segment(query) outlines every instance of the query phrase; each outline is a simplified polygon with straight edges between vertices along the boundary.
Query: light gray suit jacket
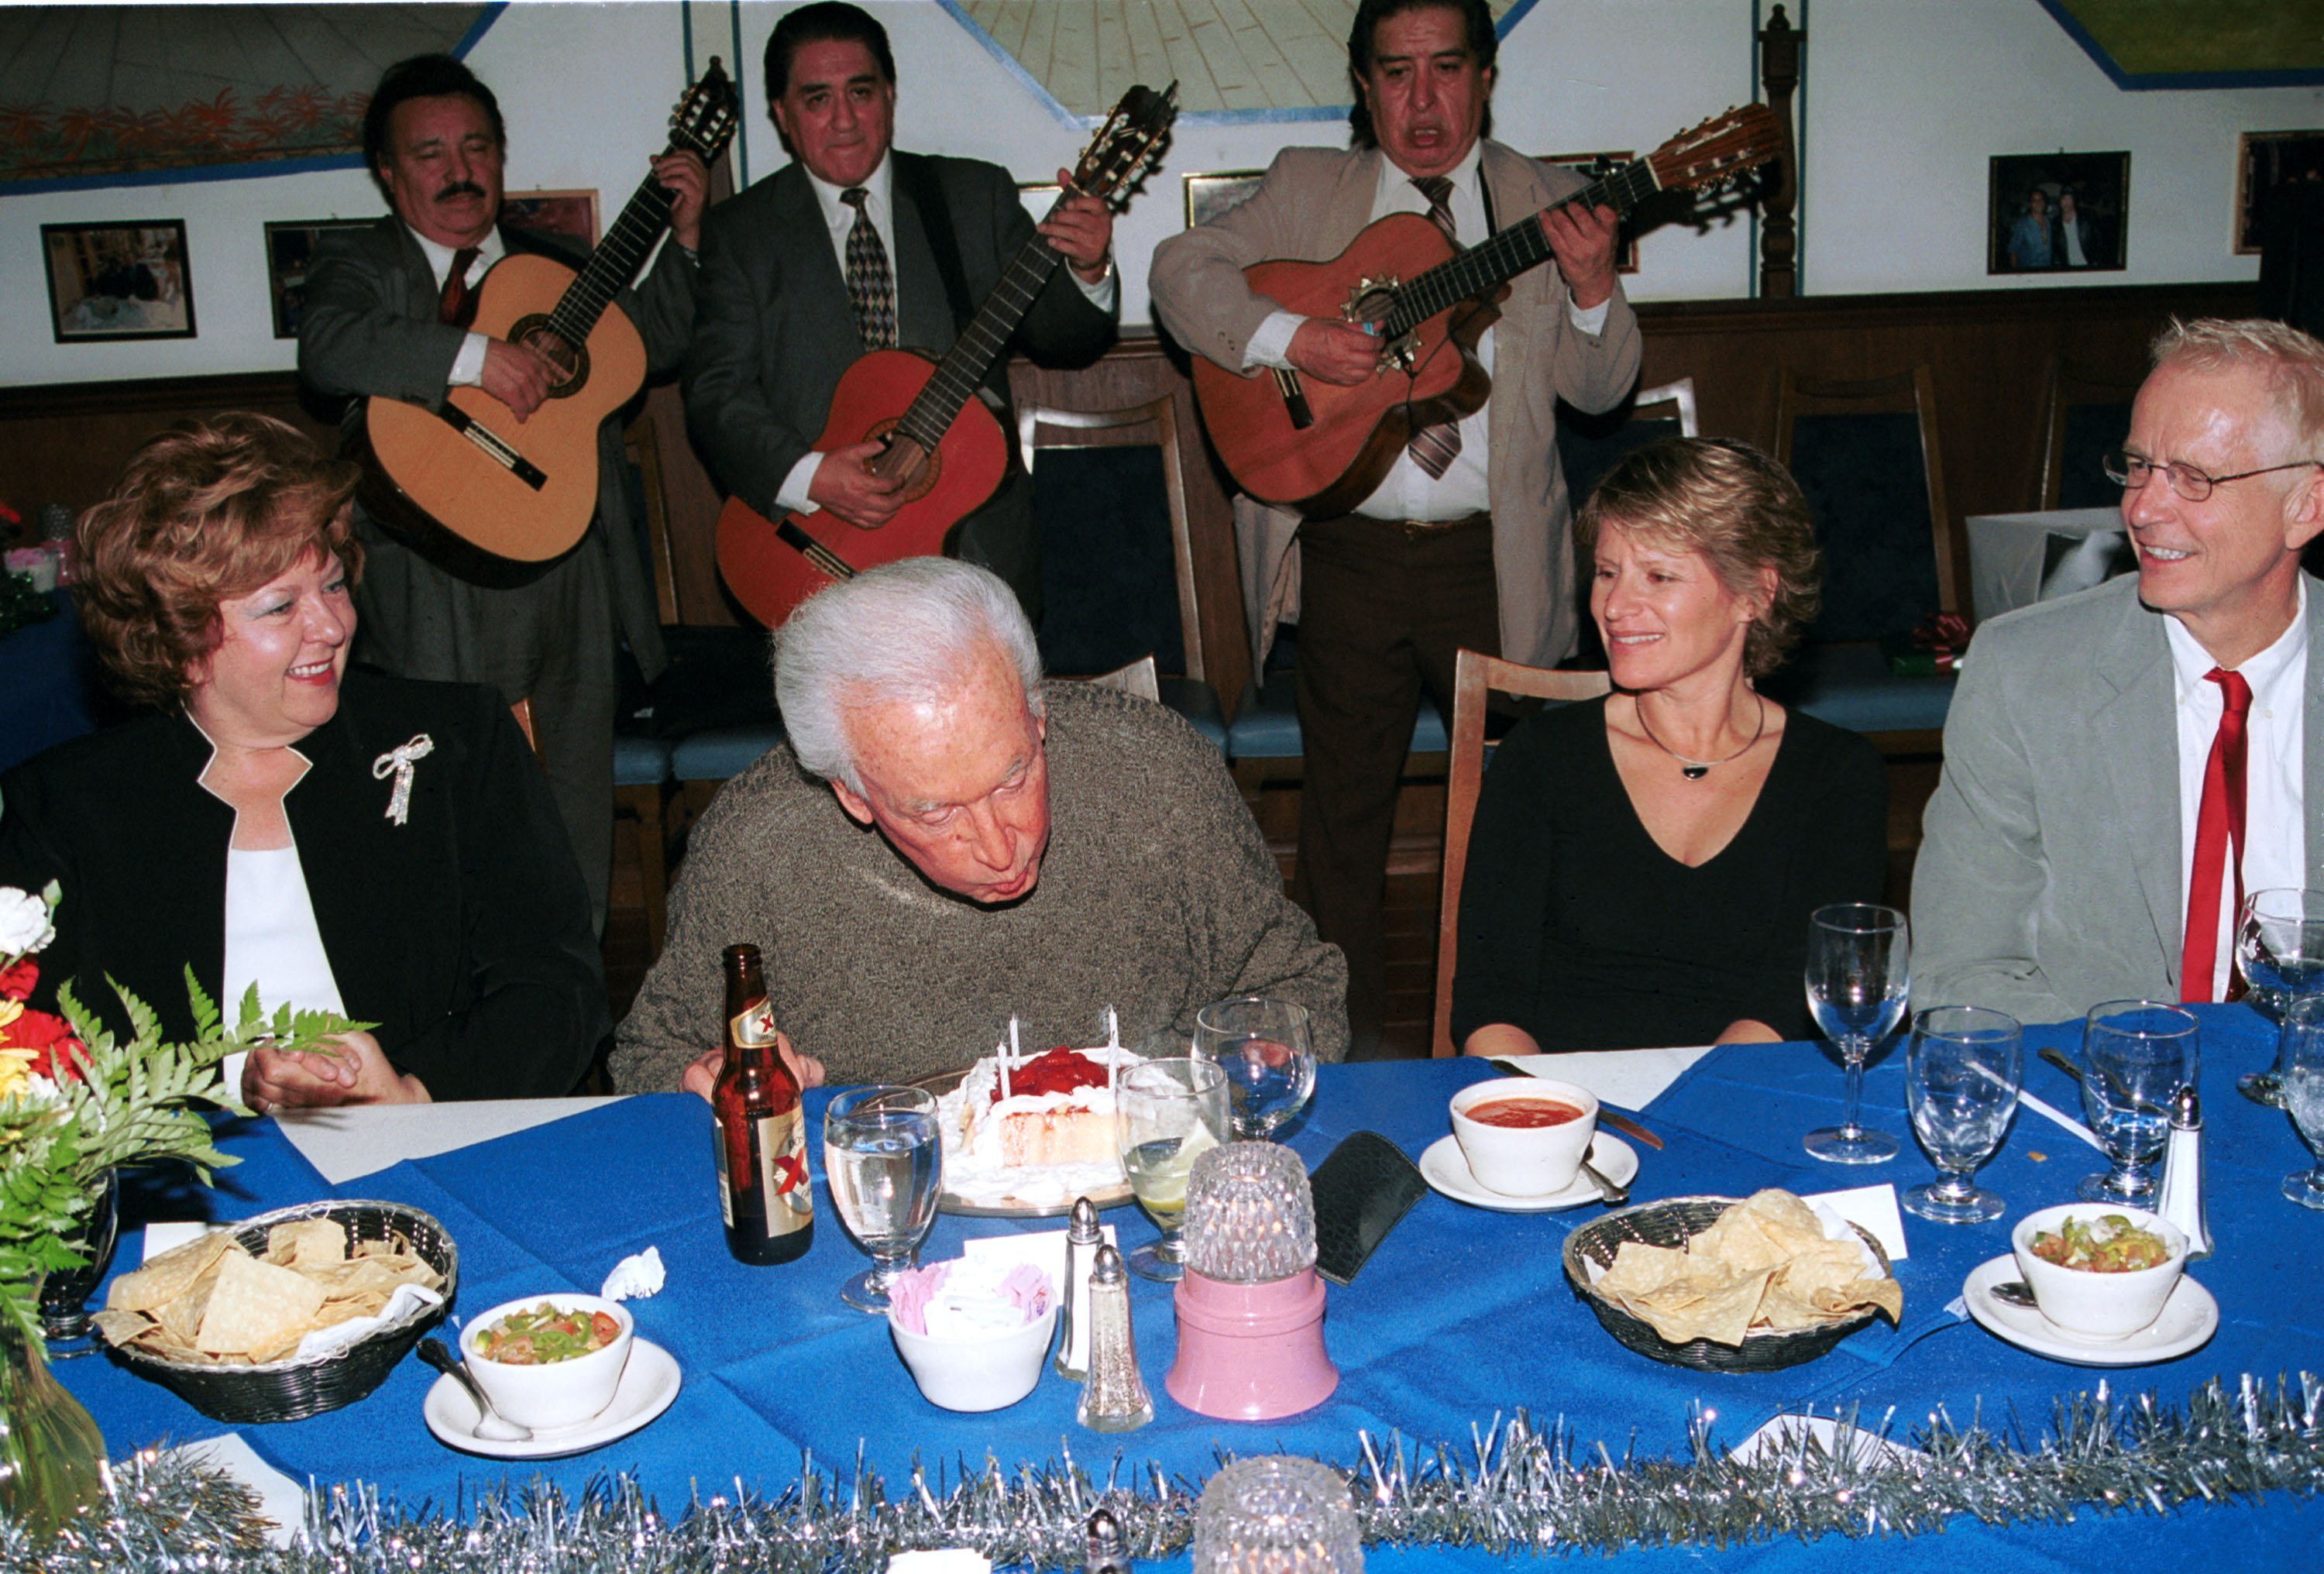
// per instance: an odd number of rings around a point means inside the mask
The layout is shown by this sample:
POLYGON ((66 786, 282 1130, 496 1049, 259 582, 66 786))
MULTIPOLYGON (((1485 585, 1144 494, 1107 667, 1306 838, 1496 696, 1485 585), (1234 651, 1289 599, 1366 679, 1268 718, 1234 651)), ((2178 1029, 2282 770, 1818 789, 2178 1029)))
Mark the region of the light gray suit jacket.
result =
MULTIPOLYGON (((1593 336, 1576 330, 1567 314, 1565 284, 1553 262, 1517 277, 1494 332, 1494 376, 1489 410, 1489 481, 1503 657, 1548 666, 1572 651, 1579 627, 1567 492, 1555 452, 1555 404, 1559 398, 1592 413, 1617 405, 1637 378, 1643 354, 1637 318, 1618 284, 1602 332, 1593 336)), ((1277 258, 1323 260, 1337 256, 1370 221, 1382 156, 1379 152, 1289 147, 1279 153, 1253 197, 1217 219, 1166 241, 1157 248, 1148 282, 1158 318, 1186 347, 1231 370, 1241 370, 1245 345, 1277 305, 1251 292, 1240 271, 1253 262, 1277 258)), ((1579 179, 1488 141, 1480 161, 1497 226, 1506 227, 1581 189, 1579 179)), ((1268 603, 1296 516, 1269 510, 1259 583, 1268 603)))
MULTIPOLYGON (((1978 631, 1946 723, 1942 778, 1927 809, 1913 890, 1914 1005, 1969 1004, 2003 1009, 2029 1023, 2073 1019, 2103 1000, 2140 997, 2176 1000, 2185 903, 2173 667, 2161 615, 2138 602, 2136 576, 2125 575, 2089 591, 1994 619, 1978 631)), ((2308 886, 2324 886, 2324 690, 2314 662, 2324 649, 2324 585, 2309 578, 2306 612, 2310 650, 2304 725, 2303 812, 2308 886)))

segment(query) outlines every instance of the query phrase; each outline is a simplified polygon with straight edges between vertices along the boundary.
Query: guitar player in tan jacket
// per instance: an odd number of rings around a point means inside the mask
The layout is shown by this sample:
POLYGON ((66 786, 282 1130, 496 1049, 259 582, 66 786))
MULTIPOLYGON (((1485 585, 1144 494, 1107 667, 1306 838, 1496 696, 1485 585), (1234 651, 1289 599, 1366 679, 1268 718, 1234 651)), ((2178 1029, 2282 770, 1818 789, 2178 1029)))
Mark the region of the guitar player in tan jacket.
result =
MULTIPOLYGON (((1555 454, 1555 400, 1593 412, 1617 405, 1633 385, 1642 360, 1638 327, 1615 274, 1616 223, 1611 210, 1572 208, 1542 221, 1555 264, 1519 274, 1477 354, 1495 380, 1489 401, 1423 455, 1408 451, 1351 515, 1306 521, 1270 510, 1258 553, 1257 602, 1274 613, 1296 596, 1300 720, 1305 766, 1295 893, 1350 960, 1352 1059, 1379 1054, 1384 957, 1381 900, 1398 775, 1424 685, 1450 714, 1454 654, 1462 645, 1547 666, 1572 650, 1579 629, 1567 494, 1555 454)), ((1352 325, 1293 317, 1250 290, 1241 270, 1268 258, 1332 259, 1379 217, 1446 208, 1456 244, 1471 244, 1578 190, 1581 182, 1487 139, 1497 40, 1484 0, 1362 0, 1350 37, 1352 149, 1286 149, 1249 201, 1158 247, 1148 281, 1158 318, 1186 347, 1232 371, 1273 366, 1348 385, 1375 374, 1378 342, 1352 325), (1436 197, 1417 182, 1443 179, 1436 197)), ((1262 649, 1274 617, 1261 617, 1262 649)))

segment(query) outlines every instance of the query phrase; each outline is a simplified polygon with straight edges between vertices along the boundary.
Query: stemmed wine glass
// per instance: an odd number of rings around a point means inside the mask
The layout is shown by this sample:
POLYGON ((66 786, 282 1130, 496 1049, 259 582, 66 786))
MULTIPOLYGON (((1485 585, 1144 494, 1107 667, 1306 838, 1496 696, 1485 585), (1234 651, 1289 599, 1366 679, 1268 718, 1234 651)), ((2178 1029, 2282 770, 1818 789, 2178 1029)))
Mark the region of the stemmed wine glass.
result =
POLYGON ((2102 1003, 2089 1011, 2084 1027, 2081 1088, 2085 1118, 2113 1163, 2109 1172, 2083 1177, 2076 1192, 2082 1201, 2152 1207, 2159 1190, 2152 1169, 2163 1153, 2170 1129, 2170 1104, 2180 1089, 2196 1082, 2200 1064, 2200 1035, 2195 1017, 2176 1006, 2151 1000, 2131 999, 2102 1003))
POLYGON ((1905 916, 1893 908, 1868 904, 1836 904, 1818 908, 1812 916, 1805 975, 1808 1007, 1818 1028, 1840 1048, 1846 1068, 1846 1091, 1841 1124, 1809 1132, 1803 1142, 1810 1155, 1828 1162, 1854 1164, 1883 1162, 1896 1155, 1900 1146, 1894 1136, 1863 1128, 1858 1120, 1864 1063, 1873 1047, 1893 1032, 1904 1013, 1909 986, 1909 926, 1905 916))
POLYGON ((837 1094, 827 1107, 824 1128, 825 1173, 832 1198, 844 1224, 872 1257, 872 1267, 851 1277, 841 1289, 843 1302, 863 1312, 886 1312, 891 1284, 911 1261, 932 1226, 941 1195, 942 1152, 936 1098, 922 1088, 895 1085, 873 1085, 837 1094))
POLYGON ((1916 1014, 1907 1051, 1907 1103, 1915 1133, 1943 1177, 1939 1182, 1914 1186, 1903 1192, 1902 1207, 1917 1216, 1943 1223, 1977 1223, 2000 1218, 2006 1206, 1999 1195, 1976 1188, 1970 1177, 1999 1147, 2014 1113, 2024 1073, 2020 1023, 2003 1012, 1971 1007, 1938 1007, 1916 1014))
MULTIPOLYGON (((2270 887, 2246 894, 2238 916, 2236 954, 2238 967, 2248 986, 2247 1002, 2273 1022, 2282 1023, 2290 1001, 2324 990, 2324 891, 2270 887)), ((2246 1073, 2237 1079, 2238 1091, 2253 1100, 2276 1108, 2284 1108, 2280 1084, 2281 1063, 2268 1070, 2246 1073)))
POLYGON ((2278 1063, 2285 1107, 2300 1137, 2319 1161, 2315 1169, 2293 1171, 2283 1178, 2281 1188, 2288 1200, 2311 1209, 2324 1210, 2324 995, 2310 995, 2288 1002, 2284 1011, 2278 1063))
POLYGON ((1215 1002, 1198 1012, 1194 1053, 1216 1062, 1227 1074, 1234 1135, 1240 1139, 1264 1139, 1296 1116, 1312 1096, 1316 1075, 1306 1008, 1296 1003, 1247 995, 1215 1002))
POLYGON ((1225 1072, 1212 1060, 1191 1054, 1148 1060, 1121 1072, 1117 1089, 1117 1139, 1124 1167, 1138 1201, 1162 1232, 1160 1240, 1138 1247, 1124 1259, 1131 1270, 1148 1279, 1173 1283, 1183 1277, 1185 1253, 1181 1236, 1188 1177, 1195 1157, 1227 1140, 1229 1101, 1225 1072))

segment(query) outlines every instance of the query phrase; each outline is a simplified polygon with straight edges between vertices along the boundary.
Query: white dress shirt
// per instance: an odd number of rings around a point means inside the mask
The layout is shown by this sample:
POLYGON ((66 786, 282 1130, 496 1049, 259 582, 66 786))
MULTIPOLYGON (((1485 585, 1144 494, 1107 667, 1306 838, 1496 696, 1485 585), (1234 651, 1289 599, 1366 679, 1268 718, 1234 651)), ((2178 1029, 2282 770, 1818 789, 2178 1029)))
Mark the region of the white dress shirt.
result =
MULTIPOLYGON (((1393 520, 1450 520, 1489 511, 1489 400, 1458 424, 1462 446, 1442 478, 1432 478, 1404 451, 1376 491, 1353 511, 1370 517, 1393 520)), ((1452 184, 1448 199, 1460 244, 1471 247, 1489 236, 1480 171, 1481 140, 1447 176, 1452 184)), ((1287 351, 1292 336, 1307 318, 1279 309, 1264 319, 1245 347, 1244 367, 1290 368, 1287 351)), ((1428 214, 1430 204, 1419 189, 1392 161, 1382 155, 1370 220, 1398 213, 1428 214)), ((1570 320, 1580 331, 1595 336, 1602 331, 1610 309, 1610 299, 1587 310, 1574 305, 1569 290, 1565 299, 1570 320)), ((1477 359, 1489 376, 1494 367, 1494 330, 1488 328, 1476 345, 1477 359)))
MULTIPOLYGON (((468 332, 447 380, 449 386, 479 386, 489 336, 473 330, 468 332)), ((440 296, 456 253, 456 249, 443 245, 406 225, 407 229, 424 253, 440 296)), ((475 288, 487 271, 505 254, 506 248, 495 226, 480 244, 466 277, 469 288, 475 288)))
MULTIPOLYGON (((229 1023, 237 1020, 241 999, 254 985, 269 1014, 287 1003, 295 1010, 319 1010, 345 1016, 344 1005, 318 930, 296 845, 275 850, 229 849, 225 898, 225 945, 221 1010, 229 1023)), ((238 1097, 245 1051, 227 1056, 220 1067, 226 1087, 238 1097)))
MULTIPOLYGON (((892 193, 892 161, 885 155, 862 186, 866 197, 861 211, 879 235, 889 260, 891 289, 900 325, 902 291, 895 263, 892 193)), ((843 281, 848 272, 847 243, 859 210, 842 200, 844 189, 828 182, 803 168, 825 219, 843 281)), ((807 494, 824 455, 812 449, 795 463, 775 497, 775 506, 781 512, 812 513, 820 508, 807 494)), ((1110 262, 1102 278, 1093 286, 1065 263, 1066 274, 1098 309, 1111 313, 1118 299, 1118 272, 1110 262)))
MULTIPOLYGON (((2243 663, 2238 669, 2253 692, 2246 729, 2246 826, 2241 865, 2245 894, 2271 888, 2301 888, 2307 885, 2303 783, 2305 695, 2310 657, 2304 580, 2290 627, 2269 648, 2243 663)), ((2218 664, 2177 618, 2163 618, 2174 668, 2181 835, 2182 890, 2189 889, 2205 772, 2225 704, 2221 686, 2205 677, 2218 664)), ((2215 956, 2211 999, 2223 998, 2234 953, 2235 925, 2233 868, 2223 870, 2219 937, 2215 956)))

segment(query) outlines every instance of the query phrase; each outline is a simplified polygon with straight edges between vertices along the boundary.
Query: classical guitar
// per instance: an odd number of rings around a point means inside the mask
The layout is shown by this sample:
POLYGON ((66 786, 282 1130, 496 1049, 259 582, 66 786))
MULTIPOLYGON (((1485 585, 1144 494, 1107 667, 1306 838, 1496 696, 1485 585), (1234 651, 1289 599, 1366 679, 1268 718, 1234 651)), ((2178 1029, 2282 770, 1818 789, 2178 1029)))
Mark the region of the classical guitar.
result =
MULTIPOLYGON (((738 498, 729 499, 718 520, 715 554, 722 575, 742 606, 770 628, 780 624, 798 603, 826 584, 889 561, 941 553, 952 528, 991 497, 1006 473, 1010 439, 975 393, 1001 356, 1015 328, 1062 261, 1043 236, 1030 236, 941 363, 912 349, 881 349, 863 354, 842 375, 814 450, 824 453, 876 439, 887 446, 870 465, 873 473, 903 480, 902 502, 890 520, 876 529, 859 529, 822 510, 770 521, 738 498)), ((1106 199, 1135 183, 1154 159, 1176 114, 1176 81, 1158 94, 1140 84, 1125 94, 1079 161, 1061 204, 1074 192, 1106 199)))
MULTIPOLYGON (((381 526, 447 570, 476 584, 504 588, 534 580, 583 538, 599 501, 599 425, 641 387, 648 357, 638 330, 613 299, 633 279, 669 225, 672 196, 649 174, 578 272, 546 257, 512 252, 493 264, 482 281, 474 328, 495 338, 535 345, 563 371, 548 397, 525 422, 481 387, 456 387, 438 408, 380 397, 370 398, 348 446, 365 471, 357 496, 381 526)), ((702 79, 687 91, 672 114, 669 152, 692 151, 710 163, 726 145, 738 123, 734 89, 715 57, 702 79)))
POLYGON ((1624 215, 1658 189, 1710 187, 1774 157, 1781 146, 1781 124, 1765 106, 1750 105, 1707 121, 1554 206, 1499 231, 1474 247, 1459 251, 1425 215, 1397 213, 1369 225, 1338 257, 1323 262, 1267 260, 1243 271, 1252 290, 1291 312, 1372 325, 1380 338, 1379 374, 1354 387, 1336 386, 1288 371, 1231 372, 1199 355, 1192 363, 1198 408, 1220 456, 1242 490, 1255 499, 1319 519, 1345 513, 1378 488, 1416 428, 1467 416, 1483 405, 1490 382, 1472 347, 1499 315, 1497 302, 1507 281, 1552 257, 1540 218, 1565 205, 1609 206, 1624 215))

